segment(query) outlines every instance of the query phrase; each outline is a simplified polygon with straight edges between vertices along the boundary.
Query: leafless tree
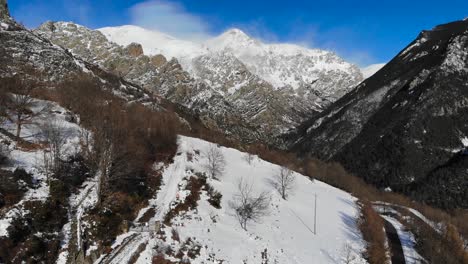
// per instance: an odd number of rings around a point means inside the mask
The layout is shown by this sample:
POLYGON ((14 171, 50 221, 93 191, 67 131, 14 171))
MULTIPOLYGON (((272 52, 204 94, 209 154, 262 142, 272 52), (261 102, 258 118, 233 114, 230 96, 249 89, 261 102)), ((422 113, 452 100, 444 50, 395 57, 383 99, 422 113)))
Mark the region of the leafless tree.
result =
POLYGON ((11 122, 16 124, 16 137, 20 140, 21 130, 23 125, 28 123, 34 117, 43 113, 44 109, 37 110, 33 111, 36 102, 33 97, 44 85, 40 80, 42 80, 42 73, 30 66, 25 66, 23 74, 2 78, 0 81, 0 105, 0 114, 11 122))
POLYGON ((286 167, 281 167, 277 173, 274 177, 273 181, 273 185, 278 191, 281 194, 282 198, 286 200, 290 192, 292 192, 294 188, 295 180, 295 176, 293 172, 293 171, 286 167))
POLYGON ((33 98, 28 94, 12 94, 11 97, 9 110, 12 112, 11 116, 15 123, 17 127, 16 132, 16 136, 19 140, 21 131, 23 124, 27 123, 34 116, 34 112, 32 109, 34 102, 33 98))
MULTIPOLYGON (((5 87, 2 85, 0 85, 0 126, 4 123, 7 118, 7 112, 8 98, 5 87)), ((4 80, 0 80, 1 83, 4 80)))
POLYGON ((9 150, 8 146, 2 142, 0 142, 0 165, 5 164, 8 159, 10 151, 9 150))
POLYGON ((60 162, 63 157, 63 148, 67 138, 67 131, 63 121, 53 119, 49 119, 39 125, 41 131, 41 135, 43 140, 47 147, 43 149, 44 167, 47 177, 51 173, 55 173, 59 170, 60 162))
POLYGON ((224 171, 226 164, 225 158, 222 152, 219 148, 219 147, 213 144, 211 144, 207 151, 206 156, 208 161, 207 162, 206 167, 208 171, 209 176, 212 178, 216 178, 220 176, 224 171))
POLYGON ((260 221, 262 217, 266 216, 269 212, 269 204, 270 198, 266 192, 263 192, 256 196, 253 191, 253 185, 245 180, 244 178, 240 178, 237 184, 238 192, 235 196, 233 201, 230 204, 231 208, 235 210, 236 215, 241 226, 245 230, 247 230, 247 225, 250 220, 256 222, 260 221))
POLYGON ((251 165, 255 158, 255 155, 252 154, 248 152, 246 154, 245 152, 244 159, 249 165, 251 165))
POLYGON ((352 246, 348 243, 346 243, 343 248, 343 254, 344 263, 346 264, 350 264, 354 261, 356 257, 353 254, 352 246))

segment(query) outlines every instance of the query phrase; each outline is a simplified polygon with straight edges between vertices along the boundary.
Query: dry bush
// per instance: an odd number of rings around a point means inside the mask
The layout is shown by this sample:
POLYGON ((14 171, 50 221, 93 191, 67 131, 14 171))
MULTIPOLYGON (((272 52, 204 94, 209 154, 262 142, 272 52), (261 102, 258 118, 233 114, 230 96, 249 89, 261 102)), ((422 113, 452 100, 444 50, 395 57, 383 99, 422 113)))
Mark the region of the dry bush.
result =
POLYGON ((178 231, 174 228, 172 228, 171 231, 171 239, 175 241, 180 242, 180 237, 178 231))
POLYGON ((0 166, 5 165, 7 162, 9 157, 10 151, 7 145, 4 143, 0 141, 0 166))
POLYGON ((64 82, 57 87, 58 97, 61 104, 75 113, 79 116, 80 124, 88 130, 83 131, 82 144, 83 151, 82 156, 86 158, 89 167, 99 174, 99 199, 113 191, 123 190, 127 192, 142 195, 146 192, 140 183, 145 183, 149 169, 147 164, 151 164, 162 157, 171 157, 176 149, 176 142, 179 125, 179 119, 174 113, 156 112, 138 103, 130 104, 124 100, 101 88, 99 82, 86 76, 74 76, 73 78, 64 82))
POLYGON ((445 229, 444 239, 446 244, 448 247, 446 248, 446 252, 450 252, 452 253, 454 257, 456 257, 459 262, 464 264, 468 264, 468 252, 466 248, 465 247, 465 243, 466 243, 460 235, 456 227, 452 224, 448 224, 445 229))
POLYGON ((185 189, 190 191, 189 195, 186 197, 183 203, 179 203, 176 207, 168 212, 165 216, 164 220, 164 224, 170 225, 173 218, 180 214, 178 213, 184 212, 195 209, 197 207, 200 196, 200 192, 202 188, 206 183, 206 179, 202 177, 191 177, 188 181, 188 183, 185 189))
POLYGON ((364 201, 361 210, 361 216, 359 220, 359 227, 362 233, 363 237, 367 242, 366 252, 366 256, 368 260, 371 264, 377 264, 386 263, 387 260, 386 253, 388 250, 385 245, 386 237, 384 230, 384 220, 374 210, 370 202, 364 201))
POLYGON ((165 259, 164 255, 157 255, 155 256, 154 256, 152 260, 152 264, 176 264, 176 262, 171 262, 173 261, 167 260, 165 259))

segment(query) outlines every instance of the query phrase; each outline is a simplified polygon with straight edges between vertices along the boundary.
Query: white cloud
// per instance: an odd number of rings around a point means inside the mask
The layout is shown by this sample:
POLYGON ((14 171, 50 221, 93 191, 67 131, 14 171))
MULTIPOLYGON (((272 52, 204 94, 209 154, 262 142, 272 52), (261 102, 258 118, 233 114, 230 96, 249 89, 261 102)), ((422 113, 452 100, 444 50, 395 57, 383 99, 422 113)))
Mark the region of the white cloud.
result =
MULTIPOLYGON (((259 39, 268 43, 290 43, 299 45, 308 48, 318 48, 333 51, 346 60, 356 64, 362 67, 376 62, 374 56, 368 51, 359 48, 352 44, 360 42, 359 33, 352 28, 342 27, 337 27, 325 30, 316 24, 305 23, 299 19, 290 23, 289 27, 290 31, 281 36, 271 30, 262 17, 257 18, 243 23, 234 23, 224 29, 236 27, 241 29, 254 38, 259 39)), ((129 10, 131 24, 158 31, 168 34, 183 40, 201 42, 215 36, 213 32, 218 31, 217 25, 213 25, 201 16, 193 13, 185 9, 185 7, 176 0, 172 1, 166 0, 149 0, 132 6, 129 10)))
POLYGON ((209 25, 199 16, 189 13, 183 6, 178 3, 160 0, 151 0, 137 4, 130 8, 131 22, 132 24, 146 28, 156 30, 183 39, 196 41, 206 39, 210 37, 209 30, 209 25))

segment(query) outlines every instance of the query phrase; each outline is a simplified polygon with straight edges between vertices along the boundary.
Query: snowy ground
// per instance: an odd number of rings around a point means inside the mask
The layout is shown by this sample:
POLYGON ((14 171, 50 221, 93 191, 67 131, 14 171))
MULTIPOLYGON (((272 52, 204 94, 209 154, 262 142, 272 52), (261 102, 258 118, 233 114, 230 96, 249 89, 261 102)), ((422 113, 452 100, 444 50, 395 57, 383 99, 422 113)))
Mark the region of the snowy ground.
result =
POLYGON ((398 212, 390 207, 396 207, 407 210, 430 226, 436 231, 440 234, 444 228, 442 223, 437 223, 429 219, 416 209, 400 205, 383 202, 374 202, 374 209, 379 210, 379 212, 391 212, 395 214, 398 214, 398 212))
MULTIPOLYGON (((32 175, 35 184, 34 188, 29 188, 20 202, 15 205, 2 215, 0 215, 0 236, 8 236, 7 229, 10 225, 11 220, 17 216, 24 214, 23 203, 27 201, 37 200, 44 201, 49 195, 49 187, 44 173, 42 168, 43 160, 43 150, 40 148, 28 150, 16 147, 16 143, 4 135, 0 133, 0 141, 4 140, 12 142, 9 147, 10 149, 10 166, 5 169, 13 171, 17 168, 22 168, 32 175)), ((23 126, 21 132, 21 138, 32 143, 40 143, 41 139, 41 134, 40 125, 46 122, 53 122, 60 126, 65 137, 65 142, 62 150, 65 155, 69 155, 77 151, 80 131, 80 127, 76 124, 67 121, 67 111, 55 103, 41 100, 35 100, 32 109, 37 115, 23 126)), ((8 121, 0 126, 0 127, 15 135, 16 133, 16 125, 8 121)))
MULTIPOLYGON (((245 154, 234 149, 221 147, 227 163, 224 174, 217 180, 208 179, 208 183, 223 195, 220 209, 216 209, 207 202, 207 194, 203 190, 197 209, 180 215, 173 219, 172 226, 164 228, 166 235, 163 239, 150 232, 141 232, 134 236, 135 230, 120 236, 114 247, 119 252, 110 263, 126 262, 136 251, 138 244, 148 243, 145 250, 140 254, 137 263, 150 263, 152 256, 157 253, 156 247, 178 251, 189 237, 192 241, 185 247, 199 247, 199 255, 190 263, 241 263, 289 263, 344 263, 347 246, 351 249, 352 263, 366 263, 360 254, 364 249, 364 243, 356 225, 356 220, 359 212, 354 198, 349 194, 318 181, 312 181, 297 173, 294 191, 286 202, 270 184, 272 177, 279 170, 278 166, 256 158, 251 165, 245 159, 245 154), (267 191, 271 198, 270 213, 258 223, 249 223, 247 232, 241 228, 233 210, 229 205, 236 193, 237 179, 243 177, 253 184, 256 193, 267 191), (314 234, 314 196, 317 195, 317 234, 314 234), (170 231, 174 228, 180 236, 180 242, 172 239, 170 231), (124 242, 129 244, 125 247, 120 247, 124 242)), ((204 172, 206 161, 205 154, 211 143, 197 139, 180 136, 179 141, 179 149, 173 163, 166 167, 163 174, 163 185, 157 195, 156 199, 150 200, 150 206, 157 207, 157 213, 150 222, 162 220, 171 207, 171 203, 178 199, 183 200, 187 193, 184 188, 187 178, 198 172, 204 172), (194 156, 191 162, 189 156, 194 156)), ((165 254, 167 259, 178 259, 165 254)))

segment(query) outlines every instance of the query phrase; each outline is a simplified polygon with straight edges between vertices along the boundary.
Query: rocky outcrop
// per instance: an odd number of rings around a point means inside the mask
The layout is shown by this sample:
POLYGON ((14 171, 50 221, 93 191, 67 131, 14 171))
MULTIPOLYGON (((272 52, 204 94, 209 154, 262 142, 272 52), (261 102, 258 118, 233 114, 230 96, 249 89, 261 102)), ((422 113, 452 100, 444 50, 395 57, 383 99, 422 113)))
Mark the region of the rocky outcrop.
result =
POLYGON ((137 43, 132 43, 125 47, 125 52, 130 56, 135 58, 140 56, 143 55, 143 49, 141 45, 137 43))
POLYGON ((10 17, 9 9, 8 7, 7 0, 0 0, 0 18, 5 18, 3 19, 10 17))
POLYGON ((468 116, 468 20, 438 26, 431 30, 422 32, 415 40, 382 69, 364 82, 325 111, 302 125, 294 135, 290 137, 292 148, 303 155, 339 161, 351 172, 380 187, 389 187, 393 190, 407 193, 420 200, 426 201, 438 206, 450 208, 455 207, 468 208, 468 173, 466 149, 468 145, 468 126, 466 121, 468 116))
POLYGON ((160 54, 150 57, 150 60, 151 64, 157 68, 159 68, 168 62, 167 61, 167 60, 163 55, 160 54))
MULTIPOLYGON (((0 77, 8 77, 19 74, 25 78, 33 78, 45 83, 55 84, 67 78, 86 75, 103 87, 114 91, 129 101, 149 101, 151 96, 148 92, 141 88, 103 70, 95 65, 76 57, 67 50, 34 33, 20 25, 10 18, 4 19, 0 19, 0 66, 0 77)), ((45 27, 53 30, 53 24, 47 23, 45 27)))

